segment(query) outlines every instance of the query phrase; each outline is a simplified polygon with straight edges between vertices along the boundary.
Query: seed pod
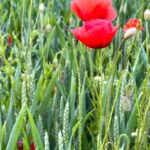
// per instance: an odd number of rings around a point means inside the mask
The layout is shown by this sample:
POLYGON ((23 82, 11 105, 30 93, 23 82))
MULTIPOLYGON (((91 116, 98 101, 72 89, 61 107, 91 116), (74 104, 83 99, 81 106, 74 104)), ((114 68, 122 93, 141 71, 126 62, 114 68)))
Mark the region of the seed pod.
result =
POLYGON ((39 6, 39 10, 40 12, 44 12, 44 4, 42 2, 39 6))
POLYGON ((144 13, 144 18, 147 22, 148 21, 150 20, 150 10, 148 9, 146 9, 144 13))

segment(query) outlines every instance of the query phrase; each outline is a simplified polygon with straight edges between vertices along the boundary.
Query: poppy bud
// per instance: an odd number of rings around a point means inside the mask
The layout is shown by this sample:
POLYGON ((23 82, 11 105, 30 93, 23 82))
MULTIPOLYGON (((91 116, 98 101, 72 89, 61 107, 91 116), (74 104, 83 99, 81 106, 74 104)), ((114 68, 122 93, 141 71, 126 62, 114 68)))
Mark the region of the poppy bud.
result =
POLYGON ((134 26, 133 28, 129 28, 128 31, 127 29, 124 35, 124 39, 127 39, 134 35, 136 32, 136 28, 134 26))
POLYGON ((57 91, 57 87, 54 85, 52 89, 53 93, 56 93, 57 91))
POLYGON ((11 46, 12 42, 12 36, 9 34, 8 36, 7 45, 10 46, 11 46))
POLYGON ((95 76, 94 79, 94 81, 99 82, 101 84, 102 81, 103 84, 107 84, 108 82, 104 80, 103 83, 102 80, 104 79, 99 76, 95 76))
POLYGON ((18 141, 17 144, 18 150, 23 150, 23 141, 18 141))
POLYGON ((30 150, 35 150, 35 147, 34 143, 31 143, 30 146, 30 150))
POLYGON ((127 96, 123 96, 121 100, 121 105, 123 110, 126 111, 131 111, 131 104, 132 106, 131 101, 127 96))
POLYGON ((49 24, 47 24, 46 29, 47 32, 50 32, 51 28, 51 25, 49 24))
POLYGON ((42 2, 39 6, 39 10, 40 12, 44 12, 44 4, 42 2))
POLYGON ((125 89, 126 96, 130 97, 133 96, 134 92, 134 88, 133 85, 130 84, 126 86, 125 89))
POLYGON ((136 131, 131 133, 131 137, 136 138, 137 136, 137 129, 136 131))
POLYGON ((150 20, 150 10, 148 9, 146 9, 144 13, 144 18, 146 21, 150 20))

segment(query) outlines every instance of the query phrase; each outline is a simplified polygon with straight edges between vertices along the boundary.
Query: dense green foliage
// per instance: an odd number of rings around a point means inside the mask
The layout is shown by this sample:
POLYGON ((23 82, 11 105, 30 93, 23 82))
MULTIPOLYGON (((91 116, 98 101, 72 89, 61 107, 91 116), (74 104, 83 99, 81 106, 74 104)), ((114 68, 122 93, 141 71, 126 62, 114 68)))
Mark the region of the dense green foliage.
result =
POLYGON ((150 21, 145 21, 143 15, 145 10, 150 8, 149 0, 114 0, 113 4, 117 12, 117 17, 113 24, 120 24, 119 29, 112 43, 107 47, 100 50, 89 49, 75 40, 70 30, 79 26, 81 22, 70 10, 70 1, 60 0, 47 0, 43 1, 45 8, 43 12, 38 11, 41 0, 2 0, 0 3, 0 150, 17 150, 17 142, 23 140, 24 144, 24 149, 28 150, 31 142, 34 142, 37 150, 72 150, 77 149, 81 150, 126 149, 145 150, 150 148, 150 71, 150 21), (139 31, 132 37, 126 40, 120 45, 124 33, 122 29, 127 20, 131 18, 139 18, 144 26, 144 31, 139 31), (10 46, 7 43, 9 33, 13 40, 10 46), (125 58, 123 68, 122 65, 122 51, 124 51, 125 58), (133 138, 133 133, 136 134, 133 138))

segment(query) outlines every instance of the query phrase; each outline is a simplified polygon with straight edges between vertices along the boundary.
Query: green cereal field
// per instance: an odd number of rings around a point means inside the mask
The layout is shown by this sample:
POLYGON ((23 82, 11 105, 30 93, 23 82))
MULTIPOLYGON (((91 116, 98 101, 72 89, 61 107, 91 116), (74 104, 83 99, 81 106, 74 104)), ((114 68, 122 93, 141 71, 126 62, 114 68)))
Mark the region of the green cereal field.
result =
POLYGON ((0 0, 0 150, 150 150, 150 0, 0 0))

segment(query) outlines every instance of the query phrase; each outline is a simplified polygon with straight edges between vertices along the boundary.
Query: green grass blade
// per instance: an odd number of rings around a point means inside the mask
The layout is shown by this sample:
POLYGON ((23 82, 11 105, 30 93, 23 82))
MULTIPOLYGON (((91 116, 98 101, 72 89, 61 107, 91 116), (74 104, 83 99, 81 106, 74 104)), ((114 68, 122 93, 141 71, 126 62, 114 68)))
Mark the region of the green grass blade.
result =
POLYGON ((43 75, 41 75, 38 83, 37 86, 35 93, 34 99, 31 107, 31 112, 33 116, 35 112, 36 111, 38 103, 40 99, 40 96, 41 92, 40 92, 42 88, 43 82, 43 75))
POLYGON ((34 143, 36 147, 36 149, 43 150, 44 150, 44 149, 41 138, 40 137, 35 123, 31 113, 29 109, 28 108, 27 106, 26 109, 27 107, 27 111, 29 119, 31 130, 33 138, 34 143))
POLYGON ((15 149, 18 138, 19 137, 23 122, 24 112, 25 108, 25 104, 21 109, 21 110, 18 116, 14 125, 12 129, 12 131, 10 135, 9 140, 7 145, 6 150, 10 150, 13 149, 11 150, 15 149))

